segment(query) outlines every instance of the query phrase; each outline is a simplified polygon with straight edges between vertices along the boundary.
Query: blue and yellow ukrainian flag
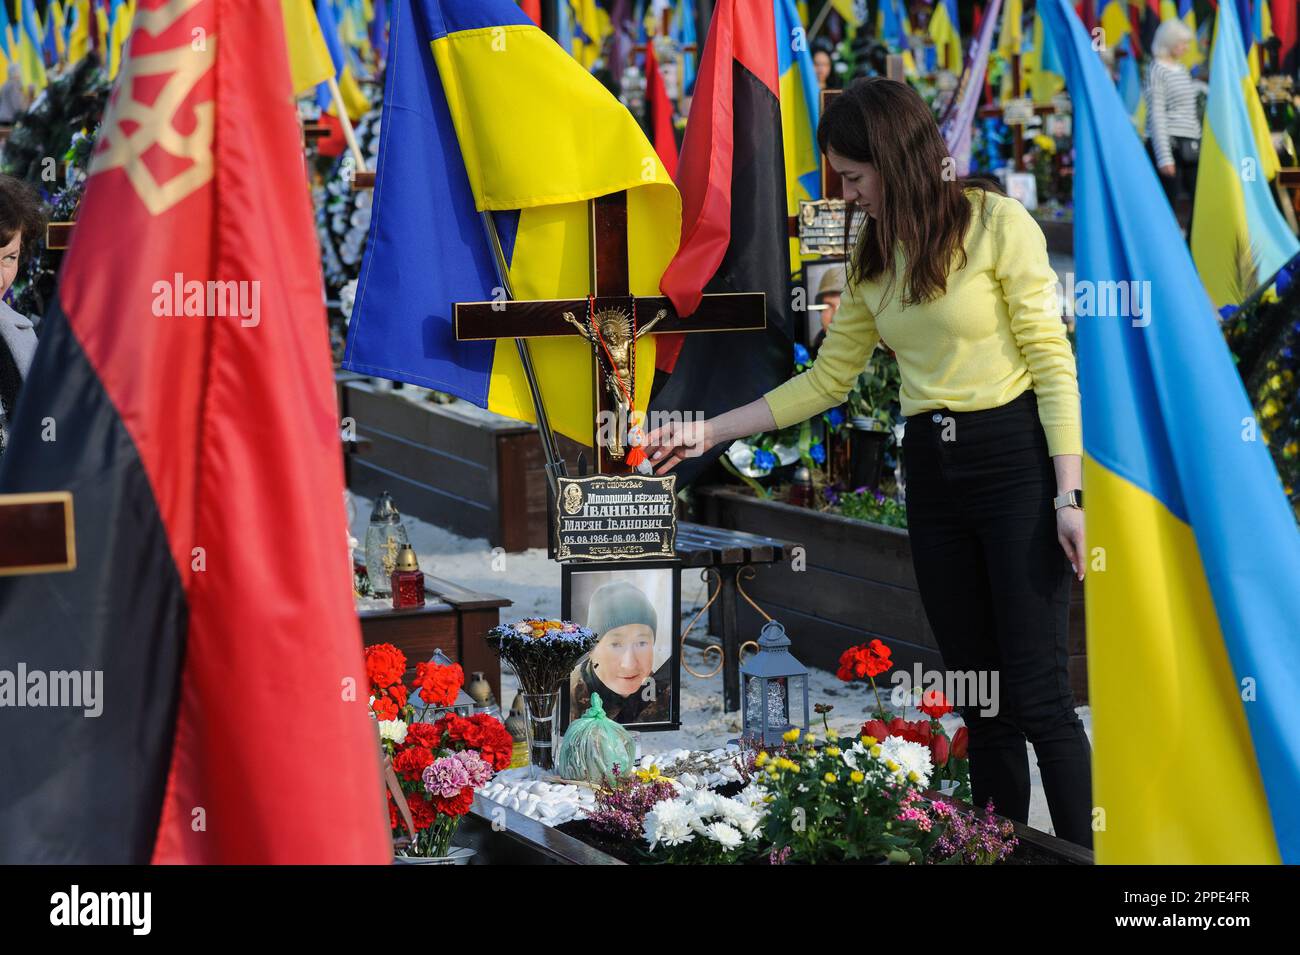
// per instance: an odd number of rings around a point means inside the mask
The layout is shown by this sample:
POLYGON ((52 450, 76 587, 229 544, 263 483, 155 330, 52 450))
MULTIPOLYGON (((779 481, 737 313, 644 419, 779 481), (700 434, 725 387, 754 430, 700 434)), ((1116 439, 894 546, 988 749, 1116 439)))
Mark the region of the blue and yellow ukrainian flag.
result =
POLYGON ((295 95, 302 95, 327 82, 335 71, 327 43, 310 0, 282 0, 282 11, 289 56, 291 78, 295 95))
POLYGON ((43 33, 33 0, 22 0, 16 42, 16 58, 19 64, 24 85, 40 90, 48 84, 43 56, 43 33))
POLYGON ((1246 64, 1235 5, 1227 1, 1219 3, 1211 59, 1209 92, 1203 125, 1190 247, 1203 283, 1216 307, 1241 303, 1247 290, 1242 287, 1239 262, 1248 252, 1262 281, 1276 273, 1300 248, 1300 243, 1279 211, 1268 183, 1281 168, 1259 97, 1246 64))
POLYGON ((942 68, 960 75, 963 65, 963 52, 959 28, 959 19, 956 0, 937 0, 928 27, 928 33, 935 47, 938 60, 942 68))
MULTIPOLYGON (((316 0, 316 15, 335 70, 335 76, 349 119, 356 123, 370 108, 370 103, 360 88, 341 41, 338 22, 330 0, 316 0)), ((317 105, 324 111, 336 115, 337 107, 327 83, 317 87, 317 105)))
POLYGON ((116 78, 123 62, 123 48, 130 34, 133 8, 127 0, 113 0, 106 15, 102 13, 102 8, 98 8, 97 14, 105 49, 105 65, 110 79, 116 78))
POLYGON ((1097 861, 1107 863, 1300 863, 1300 744, 1291 717, 1300 694, 1300 587, 1300 536, 1265 445, 1257 439, 1251 406, 1152 166, 1125 116, 1117 92, 1067 0, 1044 0, 1038 5, 1060 52, 1074 106, 1076 286, 1140 288, 1143 314, 1078 316, 1078 359, 1082 401, 1089 565, 1086 581, 1089 687, 1093 716, 1094 792, 1097 861))
POLYGON ((819 90, 806 37, 793 0, 774 0, 774 15, 785 165, 788 214, 797 214, 799 199, 819 199, 821 195, 820 154, 816 139, 816 130, 819 120, 819 90))
POLYGON ((859 16, 861 8, 852 0, 831 0, 832 7, 841 17, 844 21, 846 26, 846 35, 851 38, 855 35, 860 22, 859 16))
POLYGON ((695 7, 693 0, 680 0, 673 19, 673 36, 682 49, 682 68, 681 91, 688 93, 693 91, 698 60, 698 45, 695 7), (697 45, 697 52, 690 52, 683 49, 688 45, 697 45))
POLYGON ((886 41, 889 46, 902 54, 906 75, 913 76, 917 74, 917 67, 910 47, 911 25, 905 8, 900 0, 880 0, 878 5, 877 24, 877 33, 880 38, 886 41))
POLYGON ((110 35, 108 12, 106 4, 109 0, 92 0, 92 14, 95 20, 97 42, 102 48, 101 55, 103 59, 105 70, 111 73, 112 65, 112 46, 108 39, 110 35))
MULTIPOLYGON (((776 41, 788 216, 797 215, 799 200, 821 199, 821 158, 816 139, 816 130, 819 120, 820 94, 804 29, 793 0, 774 0, 774 29, 776 41)), ((798 239, 790 239, 791 273, 801 268, 798 239)))
POLYGON ((49 0, 47 7, 47 16, 44 25, 44 50, 45 58, 48 63, 55 64, 64 62, 67 54, 64 17, 60 0, 49 0))
POLYGON ((1246 54, 1252 80, 1255 84, 1259 83, 1261 72, 1260 47, 1274 35, 1271 18, 1271 12, 1266 0, 1255 0, 1251 8, 1251 16, 1248 22, 1249 26, 1245 33, 1246 54))
POLYGON ((596 0, 561 0, 561 6, 568 5, 572 36, 571 54, 589 71, 601 54, 604 37, 609 29, 609 14, 597 5, 596 0))
MULTIPOLYGON (((451 303, 496 300, 498 283, 479 213, 493 212, 505 249, 515 296, 521 299, 583 298, 589 293, 588 199, 626 189, 631 293, 657 296, 661 275, 676 250, 681 228, 680 195, 636 120, 604 87, 528 18, 513 0, 416 0, 394 4, 371 226, 351 320, 344 368, 445 391, 511 417, 533 421, 532 401, 513 341, 456 341, 451 303)), ((593 424, 590 347, 575 334, 528 340, 547 411, 554 429, 588 444, 593 424)), ((655 366, 653 334, 638 340, 634 407, 645 409, 655 366)))
POLYGON ((1102 0, 1098 20, 1104 31, 1104 40, 1107 47, 1113 49, 1118 47, 1121 38, 1131 32, 1131 25, 1128 10, 1128 0, 1102 0))
POLYGON ((1178 16, 1191 31, 1193 39, 1188 45, 1188 49, 1181 61, 1186 66, 1190 69, 1204 61, 1204 56, 1201 49, 1194 8, 1193 0, 1178 0, 1178 16))
POLYGON ((1028 86, 1030 94, 1035 104, 1047 104, 1064 89, 1065 83, 1057 53, 1050 34, 1045 31, 1041 15, 1037 10, 1034 17, 1032 40, 1032 50, 1028 57, 1030 61, 1028 86))
POLYGON ((7 3, 0 2, 0 70, 3 70, 3 78, 7 81, 10 64, 16 62, 16 44, 13 34, 13 28, 8 16, 7 3))
POLYGON ((1143 91, 1137 56, 1133 53, 1131 35, 1124 35, 1116 48, 1124 54, 1119 59, 1117 86, 1121 99, 1139 137, 1145 137, 1146 100, 1143 91))
POLYGON ((1023 5, 1022 0, 1004 0, 999 28, 997 52, 1009 61, 1015 53, 1021 52, 1023 46, 1023 5))

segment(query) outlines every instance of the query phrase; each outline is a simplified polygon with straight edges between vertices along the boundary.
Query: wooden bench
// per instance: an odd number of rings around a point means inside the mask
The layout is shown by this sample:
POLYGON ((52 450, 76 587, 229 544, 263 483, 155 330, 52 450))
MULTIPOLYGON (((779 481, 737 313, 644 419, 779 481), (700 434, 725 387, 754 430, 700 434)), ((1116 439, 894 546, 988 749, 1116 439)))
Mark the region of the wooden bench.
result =
POLYGON ((728 712, 739 711, 741 704, 739 668, 740 654, 743 645, 738 622, 738 597, 745 596, 742 581, 754 576, 754 565, 779 563, 789 559, 798 544, 755 534, 686 522, 677 525, 676 554, 682 563, 682 570, 700 569, 706 578, 717 577, 717 587, 708 603, 710 632, 721 639, 724 709, 728 712))

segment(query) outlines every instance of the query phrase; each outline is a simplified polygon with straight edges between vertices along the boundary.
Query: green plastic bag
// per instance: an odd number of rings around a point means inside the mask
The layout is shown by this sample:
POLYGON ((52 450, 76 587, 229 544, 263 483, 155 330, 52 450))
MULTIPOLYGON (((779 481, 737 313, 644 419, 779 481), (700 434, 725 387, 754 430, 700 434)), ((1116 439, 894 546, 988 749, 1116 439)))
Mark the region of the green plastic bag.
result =
POLYGON ((599 695, 592 692, 590 705, 585 714, 571 725, 563 736, 556 759, 556 774, 563 779, 586 781, 595 785, 608 785, 614 781, 614 768, 617 764, 619 775, 625 777, 632 772, 635 762, 635 743, 626 729, 606 716, 599 695))

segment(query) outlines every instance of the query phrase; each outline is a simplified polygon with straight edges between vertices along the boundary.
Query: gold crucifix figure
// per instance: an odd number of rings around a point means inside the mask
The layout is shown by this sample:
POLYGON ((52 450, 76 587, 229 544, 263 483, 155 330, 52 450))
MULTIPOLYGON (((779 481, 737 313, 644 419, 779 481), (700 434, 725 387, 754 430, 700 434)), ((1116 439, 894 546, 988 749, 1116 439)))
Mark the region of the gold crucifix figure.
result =
POLYGON ((594 313, 592 323, 598 333, 598 337, 571 312, 563 312, 564 321, 571 323, 593 347, 598 362, 604 367, 603 359, 607 359, 613 367, 606 373, 605 384, 613 405, 617 425, 613 431, 607 453, 614 460, 623 460, 626 450, 621 441, 621 423, 629 418, 631 409, 628 398, 634 394, 632 363, 634 341, 647 333, 668 314, 666 309, 659 309, 654 319, 634 332, 630 313, 620 308, 608 308, 594 313))

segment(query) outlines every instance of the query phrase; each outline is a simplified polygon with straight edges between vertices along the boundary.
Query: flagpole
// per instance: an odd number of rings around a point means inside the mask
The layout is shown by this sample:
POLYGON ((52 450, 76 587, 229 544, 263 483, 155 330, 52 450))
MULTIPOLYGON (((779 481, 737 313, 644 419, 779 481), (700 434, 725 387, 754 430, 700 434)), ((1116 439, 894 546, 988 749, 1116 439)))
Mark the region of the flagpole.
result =
POLYGON ((327 82, 338 113, 344 137, 357 165, 357 171, 366 171, 367 167, 365 159, 355 135, 354 129, 349 118, 339 86, 335 77, 330 75, 327 82))
POLYGON ((809 40, 816 36, 826 21, 833 6, 830 0, 827 0, 807 32, 807 35, 809 40))
MULTIPOLYGON (((546 461, 545 470, 548 483, 554 500, 558 501, 558 478, 567 476, 566 463, 559 454, 553 431, 549 423, 527 342, 522 338, 516 338, 515 343, 528 384, 535 412, 536 422, 542 442, 546 461)), ((482 211, 480 215, 491 252, 498 281, 505 294, 507 300, 514 300, 514 295, 499 235, 491 211, 482 211)))

